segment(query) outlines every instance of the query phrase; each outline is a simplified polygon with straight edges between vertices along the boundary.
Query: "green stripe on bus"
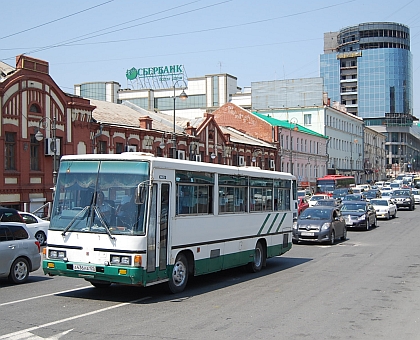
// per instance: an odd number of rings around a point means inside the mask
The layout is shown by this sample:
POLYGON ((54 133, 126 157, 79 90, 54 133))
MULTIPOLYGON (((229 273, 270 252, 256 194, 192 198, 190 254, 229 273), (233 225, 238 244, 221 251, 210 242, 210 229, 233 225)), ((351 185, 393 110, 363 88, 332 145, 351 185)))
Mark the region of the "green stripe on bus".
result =
POLYGON ((270 217, 271 214, 268 214, 265 220, 257 234, 258 235, 260 235, 262 231, 265 226, 265 225, 270 217))
POLYGON ((276 232, 278 232, 286 216, 286 213, 284 213, 282 218, 276 230, 276 232))
POLYGON ((268 231, 267 230, 267 234, 269 234, 273 226, 279 215, 279 213, 276 213, 276 214, 272 222, 268 231))

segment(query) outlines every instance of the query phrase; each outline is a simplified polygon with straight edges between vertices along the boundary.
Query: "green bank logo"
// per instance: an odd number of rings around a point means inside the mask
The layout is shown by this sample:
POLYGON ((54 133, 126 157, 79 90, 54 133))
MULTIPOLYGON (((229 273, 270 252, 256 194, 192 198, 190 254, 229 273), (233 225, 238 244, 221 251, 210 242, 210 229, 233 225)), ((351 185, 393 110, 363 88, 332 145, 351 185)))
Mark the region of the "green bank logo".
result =
POLYGON ((134 68, 134 67, 131 69, 126 71, 126 78, 129 80, 135 80, 133 79, 137 78, 138 72, 137 74, 137 69, 134 68))
POLYGON ((126 78, 129 80, 133 80, 137 78, 157 78, 161 81, 179 79, 180 76, 184 74, 184 65, 172 65, 170 66, 162 66, 136 69, 134 67, 126 71, 126 78))

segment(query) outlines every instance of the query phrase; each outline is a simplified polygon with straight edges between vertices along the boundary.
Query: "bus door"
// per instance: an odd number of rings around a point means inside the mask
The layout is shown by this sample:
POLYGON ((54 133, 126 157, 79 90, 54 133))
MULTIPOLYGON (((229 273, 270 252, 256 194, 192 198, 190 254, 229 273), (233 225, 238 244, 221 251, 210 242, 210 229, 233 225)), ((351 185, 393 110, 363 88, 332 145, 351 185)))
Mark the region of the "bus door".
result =
POLYGON ((157 268, 160 272, 166 270, 168 255, 168 241, 169 211, 170 183, 159 183, 154 184, 152 188, 150 211, 150 215, 147 238, 147 272, 155 272, 157 268))

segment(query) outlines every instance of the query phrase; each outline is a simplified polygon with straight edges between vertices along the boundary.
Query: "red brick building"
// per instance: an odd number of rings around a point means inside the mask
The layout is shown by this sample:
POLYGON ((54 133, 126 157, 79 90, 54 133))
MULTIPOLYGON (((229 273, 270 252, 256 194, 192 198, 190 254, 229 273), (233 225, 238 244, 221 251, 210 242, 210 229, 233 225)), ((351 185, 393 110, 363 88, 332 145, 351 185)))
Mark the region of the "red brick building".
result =
MULTIPOLYGON (((228 126, 224 127, 217 123, 211 113, 192 121, 177 117, 175 132, 173 125, 173 117, 125 105, 90 100, 65 93, 59 88, 49 74, 49 62, 21 55, 16 58, 16 68, 0 62, 0 159, 3 159, 3 165, 0 169, 0 205, 33 211, 52 199, 54 183, 53 164, 56 158, 57 169, 61 155, 95 153, 120 153, 126 151, 137 151, 146 152, 165 157, 172 157, 175 144, 177 157, 197 161, 234 165, 258 165, 252 158, 256 149, 272 150, 270 155, 275 155, 276 147, 268 143, 249 136, 242 131, 228 126), (42 133, 42 140, 38 141, 35 137, 38 131, 42 133), (57 143, 57 151, 51 146, 55 136, 57 143)), ((268 169, 268 163, 258 163, 268 169)))

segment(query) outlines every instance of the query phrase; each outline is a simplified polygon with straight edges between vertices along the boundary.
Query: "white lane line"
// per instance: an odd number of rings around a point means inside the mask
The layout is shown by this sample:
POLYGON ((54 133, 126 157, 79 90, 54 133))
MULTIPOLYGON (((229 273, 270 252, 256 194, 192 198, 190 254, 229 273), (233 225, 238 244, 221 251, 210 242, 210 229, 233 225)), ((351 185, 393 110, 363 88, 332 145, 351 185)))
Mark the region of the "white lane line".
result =
POLYGON ((62 294, 75 291, 82 290, 88 288, 93 288, 90 286, 86 286, 84 287, 78 288, 52 293, 32 297, 19 300, 12 301, 3 303, 0 304, 0 308, 2 306, 4 306, 17 303, 29 301, 35 299, 51 296, 55 295, 62 294))
POLYGON ((9 339, 13 337, 16 339, 17 336, 43 328, 48 327, 62 323, 74 320, 80 318, 96 314, 117 308, 118 308, 134 303, 140 302, 150 298, 149 296, 142 298, 108 307, 82 314, 51 322, 42 325, 36 326, 23 330, 7 334, 0 336, 0 339, 9 339))

